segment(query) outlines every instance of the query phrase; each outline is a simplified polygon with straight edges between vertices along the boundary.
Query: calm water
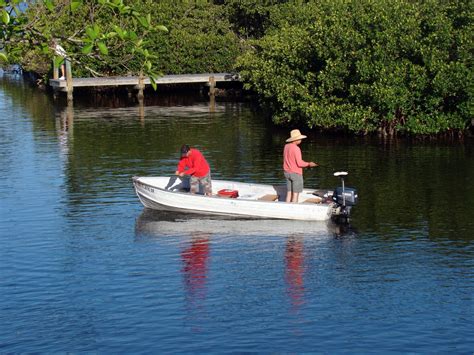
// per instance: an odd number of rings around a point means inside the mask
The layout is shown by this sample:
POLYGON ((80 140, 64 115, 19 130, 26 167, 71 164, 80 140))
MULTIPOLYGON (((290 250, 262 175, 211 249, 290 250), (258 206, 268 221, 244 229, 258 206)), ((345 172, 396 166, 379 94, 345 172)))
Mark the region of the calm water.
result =
POLYGON ((207 104, 181 98, 162 98, 142 109, 113 102, 114 108, 78 102, 69 111, 38 91, 5 77, 0 79, 0 352, 189 352, 361 352, 472 353, 474 349, 474 183, 473 140, 461 144, 396 142, 389 145, 359 138, 347 139, 311 135, 302 146, 304 158, 320 162, 322 167, 305 172, 305 186, 333 187, 339 182, 330 174, 340 168, 350 172, 347 184, 358 188, 360 199, 349 228, 341 228, 332 224, 283 221, 237 221, 144 211, 134 193, 131 182, 132 175, 168 175, 174 172, 179 147, 183 142, 202 148, 212 166, 213 177, 267 183, 282 182, 280 155, 288 129, 274 129, 245 104, 218 104, 212 113, 207 104))

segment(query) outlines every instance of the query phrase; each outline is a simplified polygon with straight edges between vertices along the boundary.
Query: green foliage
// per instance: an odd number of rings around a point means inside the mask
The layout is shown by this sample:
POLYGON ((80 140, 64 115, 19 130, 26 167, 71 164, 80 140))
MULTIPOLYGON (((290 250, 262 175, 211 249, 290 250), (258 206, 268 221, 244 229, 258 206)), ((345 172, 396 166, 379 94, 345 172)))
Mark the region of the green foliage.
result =
POLYGON ((150 46, 150 51, 155 54, 154 65, 160 68, 163 73, 181 74, 186 73, 224 72, 232 70, 237 57, 241 52, 240 44, 237 36, 233 33, 231 24, 227 19, 224 7, 205 2, 179 2, 175 3, 167 2, 152 3, 151 7, 146 3, 145 8, 170 30, 167 36, 154 37, 150 46))
POLYGON ((21 64, 27 70, 32 70, 42 74, 48 73, 53 53, 49 41, 54 38, 59 40, 73 62, 74 76, 108 75, 135 75, 143 72, 155 79, 161 73, 187 73, 220 72, 232 70, 237 57, 241 51, 239 40, 232 30, 232 25, 227 18, 226 8, 208 1, 194 2, 157 2, 149 0, 138 1, 108 0, 71 1, 65 0, 22 1, 27 5, 27 10, 15 20, 24 24, 15 30, 18 36, 5 38, 6 47, 12 60, 21 64), (34 30, 28 32, 28 38, 19 36, 27 25, 34 24, 34 30))
POLYGON ((12 0, 7 3, 3 0, 0 11, 2 16, 1 43, 12 61, 19 63, 27 70, 32 70, 42 74, 47 73, 51 60, 55 54, 55 42, 66 49, 67 57, 73 64, 75 75, 98 75, 127 72, 157 76, 150 61, 151 56, 147 48, 147 38, 154 33, 162 33, 168 31, 162 24, 155 26, 150 15, 140 11, 121 0, 58 0, 26 1, 12 0), (129 65, 132 58, 134 63, 129 65))
POLYGON ((364 134, 375 132, 386 134, 431 134, 465 130, 474 114, 473 99, 474 82, 472 66, 474 1, 466 0, 356 0, 210 0, 194 1, 112 0, 44 0, 38 1, 0 0, 0 37, 4 51, 0 53, 0 59, 22 64, 26 70, 48 73, 54 53, 50 42, 55 38, 65 48, 76 76, 103 75, 148 75, 154 87, 160 72, 170 74, 239 71, 247 89, 253 90, 272 113, 275 122, 282 124, 303 123, 312 128, 350 131, 364 134))
POLYGON ((271 14, 273 10, 278 8, 278 5, 288 2, 288 0, 225 0, 221 2, 225 5, 228 16, 232 23, 234 31, 242 38, 259 38, 263 36, 271 25, 271 14))
POLYGON ((473 79, 472 64, 473 41, 472 36, 472 1, 430 0, 425 2, 374 0, 346 1, 342 0, 319 0, 303 4, 288 3, 272 9, 271 22, 264 37, 252 41, 252 50, 239 57, 238 66, 247 88, 255 91, 274 112, 274 120, 279 123, 304 122, 310 127, 326 129, 342 129, 364 133, 378 131, 385 134, 405 133, 416 134, 434 134, 451 130, 464 130, 472 116, 473 79))

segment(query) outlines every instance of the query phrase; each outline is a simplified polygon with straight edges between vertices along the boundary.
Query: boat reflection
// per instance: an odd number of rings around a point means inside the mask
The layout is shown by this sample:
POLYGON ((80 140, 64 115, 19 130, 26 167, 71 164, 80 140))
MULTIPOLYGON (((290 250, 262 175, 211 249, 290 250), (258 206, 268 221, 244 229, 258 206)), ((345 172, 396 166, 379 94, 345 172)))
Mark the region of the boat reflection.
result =
MULTIPOLYGON (((136 220, 136 237, 137 241, 155 239, 161 242, 170 243, 170 246, 179 246, 178 252, 181 260, 180 272, 183 280, 183 288, 187 313, 186 319, 192 330, 198 332, 202 331, 203 320, 207 317, 206 309, 210 280, 209 270, 212 264, 211 255, 211 249, 214 245, 221 249, 226 240, 234 242, 238 239, 256 236, 261 236, 252 240, 264 240, 269 237, 282 236, 281 243, 284 248, 279 262, 283 263, 283 271, 281 275, 285 285, 290 312, 297 315, 306 302, 306 294, 305 275, 307 268, 305 257, 305 242, 310 249, 321 243, 325 244, 327 241, 340 239, 344 230, 332 223, 299 221, 273 220, 231 219, 227 217, 206 216, 160 211, 145 209, 136 220)), ((251 240, 246 239, 244 243, 251 240)))
POLYGON ((250 219, 237 219, 228 217, 212 216, 160 211, 144 209, 136 221, 135 229, 137 238, 141 237, 152 236, 157 237, 168 236, 189 235, 196 232, 207 233, 224 236, 282 236, 297 235, 326 238, 329 237, 339 237, 351 232, 350 227, 336 224, 331 221, 320 222, 310 221, 250 219))

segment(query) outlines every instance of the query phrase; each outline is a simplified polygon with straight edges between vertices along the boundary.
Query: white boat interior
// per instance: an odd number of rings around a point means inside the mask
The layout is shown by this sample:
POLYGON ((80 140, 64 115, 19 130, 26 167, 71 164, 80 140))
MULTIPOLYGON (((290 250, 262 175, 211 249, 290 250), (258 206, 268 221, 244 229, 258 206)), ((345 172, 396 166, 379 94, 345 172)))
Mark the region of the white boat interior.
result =
MULTIPOLYGON (((230 198, 227 196, 218 193, 223 190, 232 191, 237 191, 238 195, 237 200, 246 200, 274 202, 285 202, 286 198, 287 190, 285 185, 269 185, 220 180, 212 180, 212 197, 219 198, 230 198)), ((169 177, 140 177, 140 182, 155 187, 170 191, 179 192, 189 192, 189 178, 169 177)), ((305 189, 299 195, 299 203, 305 203, 318 204, 326 202, 331 202, 326 198, 331 196, 332 190, 325 190, 305 189)), ((203 195, 201 189, 198 194, 203 195)))

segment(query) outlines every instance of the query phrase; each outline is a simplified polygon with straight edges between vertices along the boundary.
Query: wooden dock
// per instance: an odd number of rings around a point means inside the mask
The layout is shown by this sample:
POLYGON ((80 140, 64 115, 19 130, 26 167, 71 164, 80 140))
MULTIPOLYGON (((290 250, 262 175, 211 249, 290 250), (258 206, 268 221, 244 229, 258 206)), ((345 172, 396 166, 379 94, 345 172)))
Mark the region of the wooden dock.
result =
MULTIPOLYGON (((192 84, 197 83, 206 84, 210 84, 213 78, 214 82, 225 82, 238 81, 239 79, 237 74, 223 73, 206 73, 204 74, 167 75, 158 78, 155 82, 159 85, 184 84, 192 84)), ((72 87, 90 87, 113 86, 139 86, 139 77, 135 76, 126 76, 124 77, 102 77, 80 78, 72 78, 72 87)), ((54 88, 64 91, 66 91, 67 85, 67 80, 50 79, 50 85, 54 88)), ((143 78, 143 84, 147 85, 151 85, 149 78, 143 78)))
MULTIPOLYGON (((68 76, 66 80, 50 79, 49 84, 54 90, 68 92, 68 99, 72 100, 72 92, 74 88, 83 87, 108 87, 129 86, 133 87, 139 91, 138 96, 143 96, 143 90, 146 85, 151 85, 150 78, 144 78, 140 79, 138 76, 126 76, 122 77, 102 77, 80 78, 72 78, 68 76)), ((210 89, 210 95, 214 94, 216 83, 223 82, 235 82, 240 80, 238 74, 228 73, 205 73, 203 74, 166 75, 164 75, 156 80, 157 85, 195 84, 209 85, 210 89)))

